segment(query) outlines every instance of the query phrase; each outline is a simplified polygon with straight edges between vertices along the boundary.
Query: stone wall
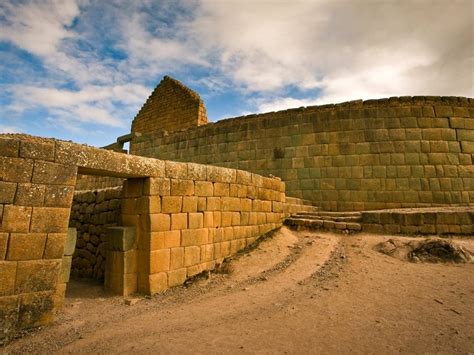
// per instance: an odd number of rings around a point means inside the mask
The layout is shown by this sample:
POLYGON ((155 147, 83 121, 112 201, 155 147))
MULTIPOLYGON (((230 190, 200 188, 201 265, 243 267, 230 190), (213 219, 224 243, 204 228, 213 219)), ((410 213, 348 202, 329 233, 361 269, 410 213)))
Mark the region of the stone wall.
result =
POLYGON ((473 166, 474 142, 474 99, 455 97, 396 97, 391 99, 357 101, 340 104, 301 108, 230 119, 172 134, 159 132, 137 135, 132 132, 131 154, 181 161, 190 161, 248 170, 258 174, 279 176, 286 183, 287 195, 314 201, 326 210, 357 210, 463 204, 474 203, 474 170, 473 166))
POLYGON ((92 278, 101 280, 104 278, 107 252, 107 228, 119 225, 121 209, 121 201, 122 187, 116 188, 103 189, 92 191, 79 191, 74 193, 72 209, 69 226, 77 229, 77 239, 75 251, 73 255, 71 273, 75 277, 92 278))
POLYGON ((77 178, 75 189, 78 191, 87 190, 92 190, 109 188, 122 186, 125 179, 117 177, 99 176, 89 175, 85 175, 79 174, 77 178))
MULTIPOLYGON (((135 257, 138 264, 129 270, 138 270, 138 278, 131 277, 132 282, 126 287, 132 289, 137 288, 139 292, 152 294, 183 283, 186 279, 206 270, 211 270, 227 256, 235 253, 254 241, 260 236, 281 226, 284 215, 284 204, 285 200, 284 185, 279 179, 265 178, 245 171, 193 164, 176 163, 166 161, 164 176, 148 179, 126 180, 122 209, 122 225, 140 227, 141 232, 136 250, 122 256, 129 262, 135 257), (134 279, 139 284, 133 285, 134 279)), ((106 279, 117 280, 109 282, 123 282, 123 278, 117 279, 110 270, 111 275, 106 275, 106 279)))
POLYGON ((54 309, 61 306, 69 274, 62 273, 62 268, 70 266, 70 256, 64 253, 68 232, 68 222, 77 172, 77 166, 68 164, 58 156, 58 147, 55 141, 37 138, 20 139, 16 136, 0 136, 0 338, 7 336, 9 331, 37 326, 51 321, 54 309))
MULTIPOLYGON (((280 226, 286 210, 284 183, 275 178, 266 178, 243 171, 189 163, 180 163, 128 155, 67 142, 16 134, 0 136, 0 330, 0 339, 15 331, 49 323, 63 303, 76 234, 69 224, 77 173, 126 178, 121 217, 121 227, 113 227, 111 237, 123 235, 122 239, 114 238, 113 248, 107 251, 105 281, 107 289, 120 294, 139 292, 151 294, 179 284, 200 271, 211 269, 226 256, 234 253, 265 233, 280 226), (122 243, 125 237, 130 243, 122 243)), ((80 218, 83 202, 85 209, 84 214, 91 212, 87 230, 92 232, 91 225, 105 225, 117 216, 109 208, 117 202, 96 203, 108 195, 95 194, 95 204, 92 212, 92 197, 80 197, 81 205, 74 210, 80 218), (85 205, 90 198, 91 205, 85 205)))
POLYGON ((158 86, 154 90, 134 119, 132 123, 132 130, 135 132, 151 132, 164 130, 171 132, 202 125, 208 122, 205 108, 203 103, 198 94, 183 85, 178 81, 167 76, 165 76, 158 86))

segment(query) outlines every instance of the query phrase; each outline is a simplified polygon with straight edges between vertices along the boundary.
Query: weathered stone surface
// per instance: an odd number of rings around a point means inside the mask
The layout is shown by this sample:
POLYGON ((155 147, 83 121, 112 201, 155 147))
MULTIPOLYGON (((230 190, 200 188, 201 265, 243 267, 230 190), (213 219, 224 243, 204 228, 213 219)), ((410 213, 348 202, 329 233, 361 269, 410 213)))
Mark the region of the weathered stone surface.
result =
POLYGON ((66 235, 66 237, 64 247, 64 255, 72 255, 74 252, 76 244, 77 238, 77 230, 74 228, 68 228, 66 235))
POLYGON ((72 260, 72 256, 64 256, 62 259, 60 271, 58 281, 60 283, 65 283, 69 282, 72 260))
MULTIPOLYGON (((4 296, 13 295, 15 288, 15 283, 17 268, 17 262, 5 261, 0 261, 0 296, 4 296)), ((3 297, 0 297, 0 301, 1 299, 3 297)))
POLYGON ((34 261, 19 261, 17 270, 15 288, 15 293, 27 293, 41 291, 53 290, 55 287, 58 280, 58 276, 60 268, 60 261, 56 260, 38 260, 34 261))
POLYGON ((0 156, 13 157, 18 157, 19 153, 20 140, 16 139, 15 139, 7 137, 0 137, 0 156))
POLYGON ((10 296, 8 297, 0 297, 0 329, 2 329, 2 332, 0 332, 0 340, 7 336, 11 333, 13 333, 17 325, 18 321, 19 308, 20 300, 20 296, 10 296))
POLYGON ((15 199, 15 205, 40 207, 44 205, 45 196, 46 190, 46 186, 41 184, 19 183, 15 199))
POLYGON ((158 273, 159 272, 166 271, 170 269, 170 249, 163 249, 159 250, 151 251, 150 260, 150 274, 158 273))
POLYGON ((32 182, 36 183, 58 185, 67 185, 71 186, 75 185, 77 173, 77 167, 69 165, 58 164, 50 162, 40 161, 36 161, 34 168, 32 182))
POLYGON ((6 256, 7 252, 8 243, 9 235, 8 233, 0 233, 0 261, 4 260, 6 256))
POLYGON ((12 204, 14 200, 17 187, 17 184, 15 183, 6 182, 0 181, 0 204, 12 204))
POLYGON ((8 249, 7 260, 35 260, 42 259, 44 252, 46 240, 46 233, 11 233, 10 236, 9 245, 8 249))
POLYGON ((31 218, 32 214, 32 208, 30 207, 19 206, 11 205, 7 205, 4 207, 2 223, 0 227, 0 231, 9 232, 15 232, 24 233, 29 231, 31 218))
POLYGON ((174 270, 168 272, 168 287, 172 287, 180 285, 184 283, 186 279, 187 275, 187 271, 186 268, 183 268, 174 270))
POLYGON ((66 232, 68 226, 70 209, 64 208, 36 207, 34 206, 31 221, 31 232, 48 233, 57 233, 66 232))
POLYGON ((20 157, 33 159, 37 160, 48 161, 53 161, 54 159, 55 144, 54 141, 50 141, 44 140, 40 141, 22 140, 20 148, 20 157))
POLYGON ((168 276, 166 272, 162 272, 154 274, 153 274, 149 276, 149 292, 150 294, 154 294, 165 291, 168 287, 168 276))
MULTIPOLYGON (((65 249, 66 233, 49 233, 47 236, 46 244, 44 252, 44 259, 58 259, 62 258, 65 253, 65 249)), ((65 255, 72 255, 73 251, 67 250, 71 253, 65 255)))
POLYGON ((127 251, 133 249, 135 244, 136 236, 136 232, 134 227, 111 227, 107 229, 108 233, 108 246, 110 250, 115 251, 127 251))

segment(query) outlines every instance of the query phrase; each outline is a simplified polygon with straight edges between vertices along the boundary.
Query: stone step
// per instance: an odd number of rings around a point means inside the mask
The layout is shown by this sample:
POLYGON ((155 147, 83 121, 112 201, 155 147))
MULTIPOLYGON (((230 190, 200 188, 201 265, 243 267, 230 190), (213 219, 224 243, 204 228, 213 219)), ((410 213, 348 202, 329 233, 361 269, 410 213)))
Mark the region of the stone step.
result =
POLYGON ((292 218, 303 219, 319 219, 331 221, 344 222, 358 222, 362 219, 361 218, 360 216, 318 216, 311 213, 298 213, 291 216, 292 218))
POLYGON ((305 229, 316 230, 326 230, 334 232, 343 233, 355 233, 361 231, 362 227, 361 224, 353 222, 342 222, 311 218, 312 219, 296 218, 290 217, 285 220, 284 224, 292 229, 299 230, 305 229))
POLYGON ((304 205, 296 204, 286 204, 286 212, 292 215, 294 214, 303 213, 314 213, 318 211, 320 207, 304 205))
MULTIPOLYGON (((317 212, 305 213, 304 214, 315 216, 317 217, 326 216, 330 217, 331 216, 350 217, 361 217, 362 214, 359 212, 340 212, 322 211, 315 211, 317 212)), ((296 213, 296 215, 299 215, 301 213, 296 213)))

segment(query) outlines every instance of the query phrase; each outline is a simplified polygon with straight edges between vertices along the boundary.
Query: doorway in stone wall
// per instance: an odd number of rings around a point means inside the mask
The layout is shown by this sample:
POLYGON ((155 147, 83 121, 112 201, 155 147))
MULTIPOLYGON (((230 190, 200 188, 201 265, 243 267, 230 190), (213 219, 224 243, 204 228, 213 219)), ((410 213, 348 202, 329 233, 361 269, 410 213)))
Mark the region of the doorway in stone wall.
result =
POLYGON ((122 188, 124 179, 115 177, 84 175, 78 175, 70 216, 69 227, 76 229, 76 238, 75 249, 71 258, 70 278, 66 291, 66 298, 93 298, 105 296, 104 281, 106 266, 107 246, 107 229, 119 225, 120 221, 122 188))

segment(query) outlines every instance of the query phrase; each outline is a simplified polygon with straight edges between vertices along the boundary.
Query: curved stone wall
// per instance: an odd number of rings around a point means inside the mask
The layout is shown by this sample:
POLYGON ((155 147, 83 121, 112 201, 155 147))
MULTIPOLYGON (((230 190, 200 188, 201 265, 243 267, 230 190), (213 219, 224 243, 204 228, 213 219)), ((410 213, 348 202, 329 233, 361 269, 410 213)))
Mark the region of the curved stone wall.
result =
POLYGON ((279 176, 286 182, 287 195, 314 201, 327 210, 356 210, 465 204, 474 203, 474 170, 472 165, 474 150, 474 99, 456 97, 396 97, 387 99, 349 102, 341 104, 302 108, 229 119, 174 133, 159 132, 137 135, 132 133, 131 154, 180 161, 189 161, 242 169, 259 174, 279 176))

